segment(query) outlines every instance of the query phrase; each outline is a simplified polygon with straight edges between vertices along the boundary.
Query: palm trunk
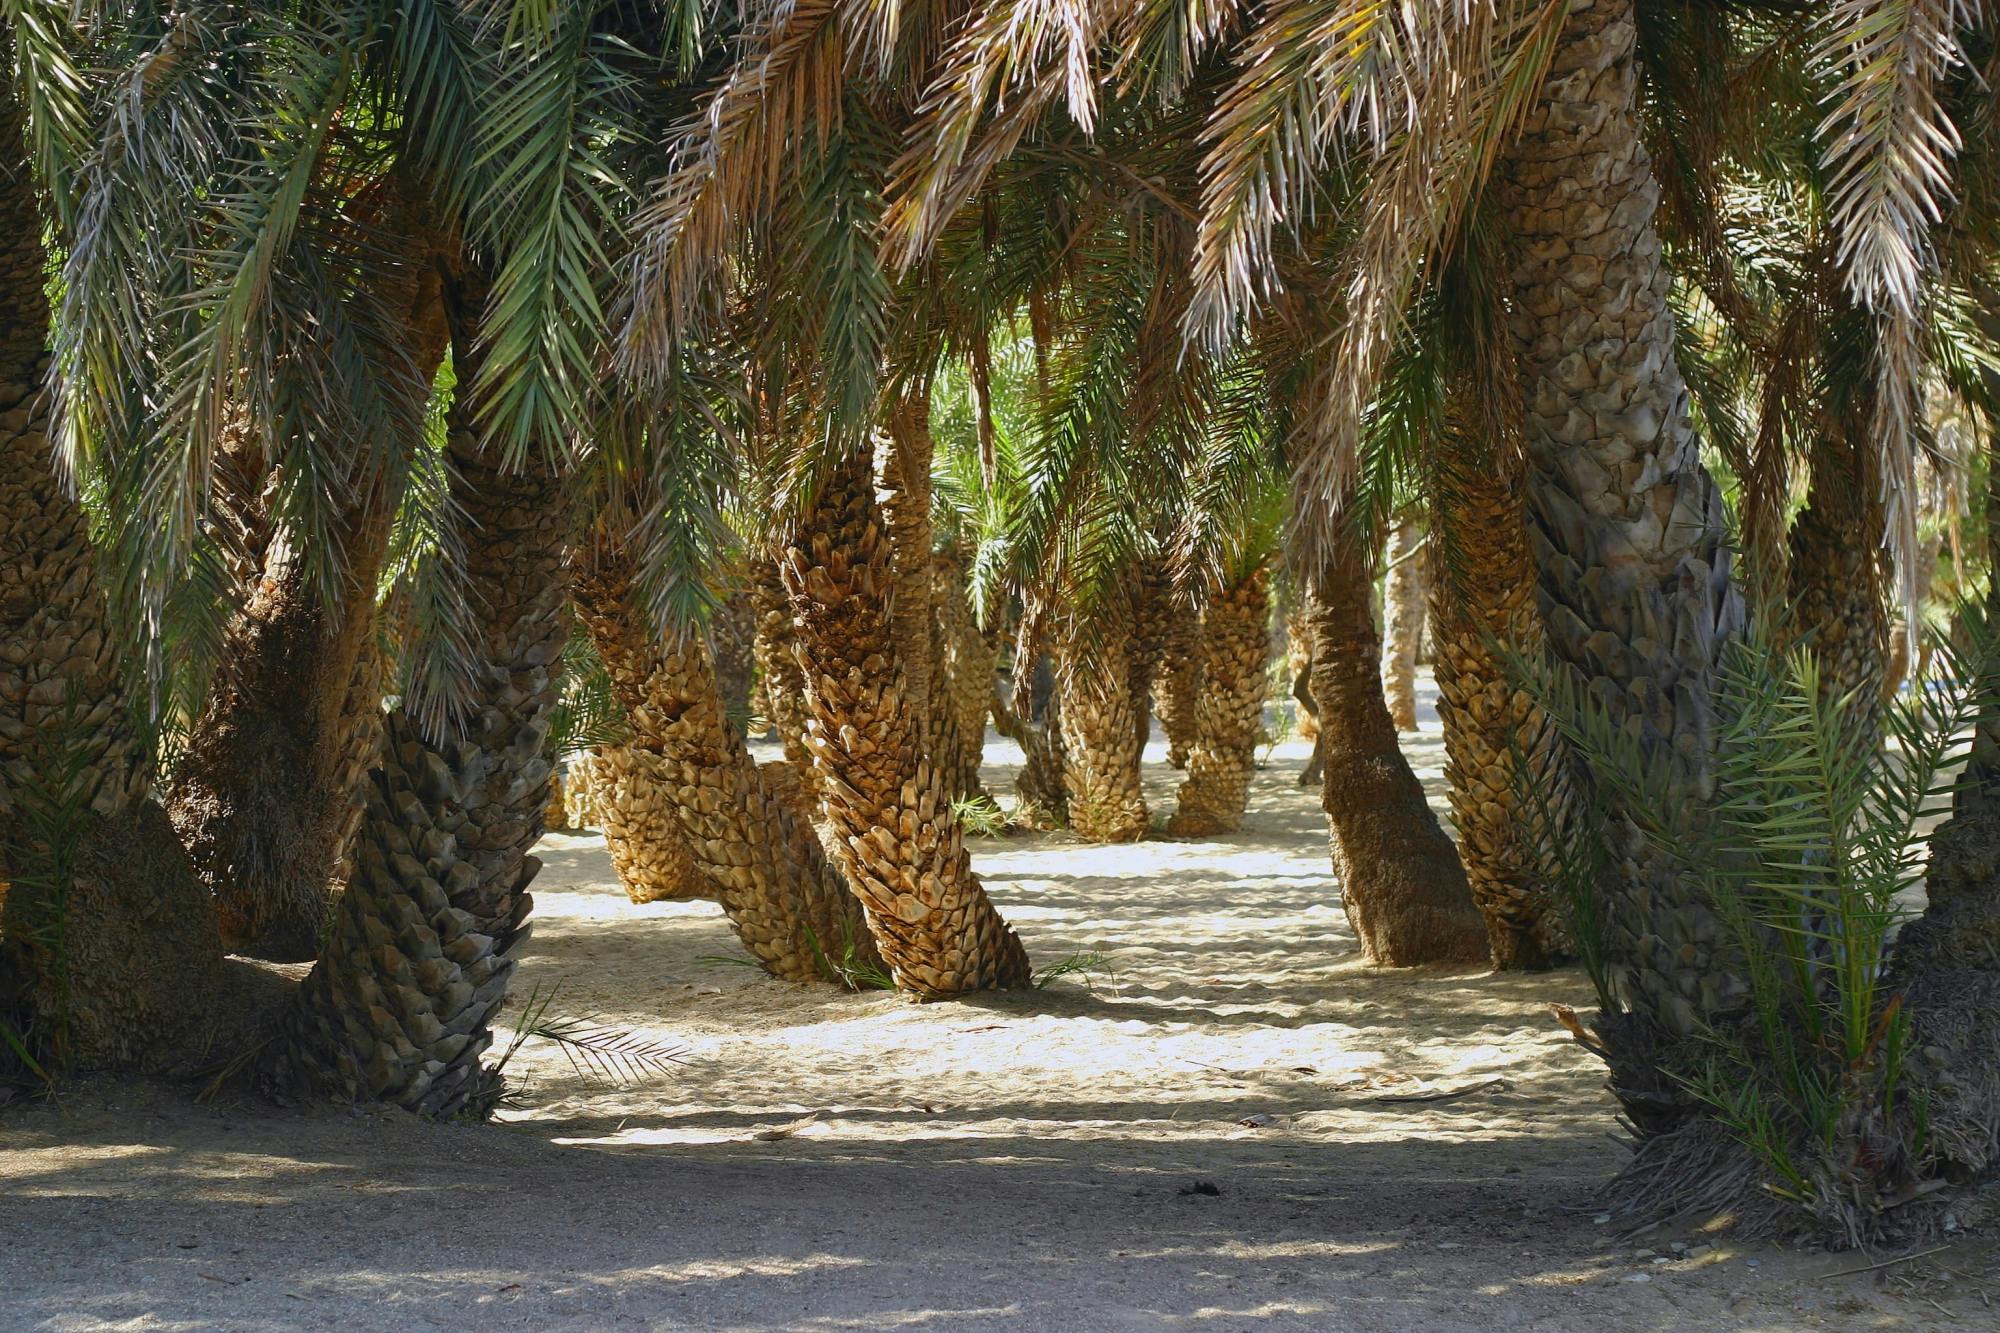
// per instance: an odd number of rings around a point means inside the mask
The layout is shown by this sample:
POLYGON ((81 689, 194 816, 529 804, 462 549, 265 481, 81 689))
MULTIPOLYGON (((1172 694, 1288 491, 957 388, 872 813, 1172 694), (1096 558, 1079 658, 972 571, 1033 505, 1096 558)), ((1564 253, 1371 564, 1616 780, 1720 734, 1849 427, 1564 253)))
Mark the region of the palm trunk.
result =
POLYGON ((627 897, 634 903, 718 898, 716 886, 698 869, 687 847, 674 808, 678 793, 667 784, 659 754, 646 748, 621 744, 600 747, 589 771, 594 806, 613 866, 627 897))
POLYGON ((1165 662, 1175 614, 1175 595, 1165 556, 1154 555, 1141 560, 1133 600, 1133 633, 1128 675, 1137 744, 1142 750, 1151 737, 1152 721, 1151 699, 1154 683, 1165 662))
MULTIPOLYGON (((215 895, 225 944, 234 951, 279 961, 303 961, 316 956, 360 818, 360 785, 380 749, 382 665, 376 646, 375 594, 400 495, 379 476, 356 478, 358 497, 334 533, 344 585, 332 605, 319 589, 302 550, 282 532, 274 537, 246 603, 227 633, 223 663, 166 801, 200 877, 215 895)), ((425 387, 442 360, 448 335, 428 227, 405 216, 395 239, 409 271, 387 299, 408 313, 411 352, 425 387)))
POLYGON ((905 664, 897 657, 891 544, 874 501, 866 458, 856 453, 827 477, 804 517, 782 567, 799 637, 811 715, 808 741, 819 776, 822 805, 848 878, 868 908, 868 924, 899 986, 922 996, 949 996, 980 989, 1019 987, 1031 980, 1027 956, 1015 934, 994 909, 974 873, 942 774, 926 758, 926 720, 910 696, 905 664))
POLYGON ((1132 603, 1121 589, 1111 589, 1091 615, 1065 614, 1054 628, 1055 664, 1062 719, 1068 812, 1071 828, 1086 841, 1105 843, 1131 842, 1144 838, 1149 826, 1141 778, 1142 754, 1131 687, 1131 657, 1135 632, 1132 603))
POLYGON ((85 515, 54 473, 44 383, 48 367, 45 257, 9 76, 0 73, 0 301, 0 1006, 28 1016, 28 1037, 56 1062, 79 1068, 166 1065, 185 1054, 204 1004, 215 992, 221 957, 213 907, 151 792, 151 757, 135 729, 85 515))
POLYGON ((1313 689, 1328 759, 1321 793, 1330 828, 1334 866, 1342 887, 1343 904, 1368 961, 1387 966, 1482 962, 1487 956, 1486 933, 1472 902, 1457 852, 1430 810, 1421 787, 1401 751, 1382 694, 1379 671, 1380 641, 1372 613, 1372 577, 1350 541, 1340 542, 1308 597, 1307 616, 1313 635, 1313 689))
POLYGON ((959 799, 985 798, 981 777, 986 721, 995 691, 998 639, 979 630, 969 599, 965 557, 960 551, 940 554, 935 562, 933 594, 937 670, 933 682, 931 749, 933 761, 945 775, 948 789, 959 799))
POLYGON ((1296 706, 1295 731, 1300 740, 1315 741, 1319 731, 1316 709, 1311 697, 1310 676, 1312 655, 1310 631, 1302 608, 1294 599, 1285 616, 1287 665, 1291 686, 1290 692, 1296 706))
MULTIPOLYGON (((1953 793, 1951 816, 1932 833, 1925 885, 1926 903, 1922 918, 1905 926, 1894 941, 1890 973, 1902 991, 1912 1030, 1904 1076, 1909 1103, 1925 1107, 1929 1151, 1943 1176, 1962 1180, 1987 1178, 2000 1163, 2000 699, 1990 690, 1982 697, 1968 760, 1953 793)), ((2000 439, 1987 435, 1986 539, 1989 570, 2000 565, 2000 439)), ((1985 601, 1986 625, 2000 625, 2000 581, 1990 582, 1985 601)), ((2000 375, 1987 375, 1989 389, 2000 390, 2000 375)))
MULTIPOLYGON (((448 443, 454 468, 453 495, 468 521, 466 580, 483 614, 463 731, 437 736, 400 708, 385 716, 379 762, 365 783, 365 807, 350 879, 318 962, 283 1017, 281 1040, 266 1058, 269 1081, 346 1099, 382 1100, 435 1116, 489 1109, 495 1090, 480 1064, 533 908, 528 888, 541 865, 529 852, 543 834, 554 769, 547 742, 560 691, 560 658, 569 633, 563 570, 570 529, 559 479, 536 452, 520 472, 503 472, 473 431, 474 410, 466 395, 454 405, 448 443)), ((476 378, 470 340, 461 340, 458 355, 464 384, 476 378)))
POLYGON ((803 675, 796 656, 796 634, 790 607, 774 560, 759 560, 752 594, 757 616, 754 653, 769 720, 780 741, 786 760, 810 778, 811 764, 805 741, 808 708, 803 675))
POLYGON ((1847 696, 1856 742, 1872 750, 1879 740, 1889 661, 1888 571, 1877 536, 1883 529, 1882 509, 1875 496, 1872 469, 1861 467, 1860 442, 1829 443, 1816 453, 1807 501, 1790 531, 1788 568, 1794 628, 1810 647, 1818 664, 1822 689, 1835 698, 1847 696))
POLYGON ((759 619, 753 591, 747 582, 734 586, 716 611, 710 628, 718 687, 723 701, 725 715, 739 735, 747 737, 752 708, 753 681, 755 674, 755 638, 759 619))
POLYGON ((826 856, 814 831, 770 785, 727 718, 706 651, 693 639, 666 641, 650 632, 633 596, 633 570, 624 552, 606 542, 596 551, 576 581, 577 601, 621 703, 629 712, 628 748, 652 755, 679 837, 651 854, 663 864, 682 854, 715 885, 716 897, 745 947, 768 973, 789 981, 839 980, 843 965, 873 966, 877 961, 857 901, 826 856))
POLYGON ((931 509, 934 443, 930 430, 928 401, 920 392, 899 403, 890 414, 882 476, 885 517, 892 549, 893 587, 889 611, 893 653, 903 669, 906 701, 929 734, 933 697, 935 619, 932 608, 933 563, 931 509))
POLYGON ((1529 693, 1510 682, 1500 653, 1507 650, 1532 655, 1543 652, 1546 638, 1534 594, 1534 562, 1528 548, 1519 465, 1509 466, 1494 446, 1474 456, 1476 437, 1467 436, 1449 486, 1439 498, 1438 525, 1454 544, 1459 556, 1432 589, 1438 699, 1447 757, 1446 774, 1460 849, 1472 898, 1486 920, 1493 962, 1500 969, 1552 967, 1569 954, 1569 945, 1551 888, 1555 879, 1535 824, 1538 817, 1566 820, 1571 804, 1567 759, 1559 731, 1529 693), (1523 811, 1518 802, 1532 792, 1533 806, 1523 811))
POLYGON ((1418 651, 1424 630, 1428 583, 1422 536, 1414 522, 1402 522, 1391 529, 1387 553, 1387 568, 1383 583, 1385 639, 1381 668, 1385 698, 1393 723, 1399 731, 1418 731, 1416 675, 1418 651))
POLYGON ((1202 620, 1203 658, 1207 670, 1196 708, 1196 735, 1169 832, 1183 837, 1232 832, 1241 827, 1256 762, 1256 747, 1262 728, 1270 647, 1270 578, 1267 565, 1260 566, 1209 602, 1202 620))
MULTIPOLYGON (((1732 581, 1721 497, 1702 464, 1675 355, 1668 282, 1653 221, 1659 192, 1640 133, 1632 0, 1576 0, 1552 60, 1544 89, 1501 173, 1518 259, 1511 332, 1526 392, 1530 531, 1549 642, 1556 659, 1578 669, 1637 741, 1672 764, 1691 802, 1710 789, 1714 753, 1712 683, 1720 652, 1742 630, 1742 603, 1732 581)), ((1670 1070, 1673 1050, 1740 1005, 1746 987, 1704 893, 1626 821, 1619 831, 1620 872, 1604 889, 1602 944, 1612 1005, 1598 1022, 1619 1097, 1642 1133, 1671 1129, 1692 1107, 1670 1070)))
POLYGON ((1163 622, 1160 634, 1160 661, 1152 679, 1152 706, 1168 741, 1168 763, 1175 768, 1185 769, 1195 738, 1197 701, 1201 693, 1203 673, 1200 607, 1190 599, 1172 598, 1163 607, 1163 622))
POLYGON ((1041 650, 1041 628, 1045 618, 1032 602, 1025 606, 1017 628, 1012 667, 1012 696, 1005 707, 994 706, 994 716, 1002 734, 1020 744, 1024 760, 1015 780, 1017 800, 1011 821, 1027 829, 1051 831, 1068 827, 1065 763, 1059 704, 1052 696, 1038 721, 1034 712, 1034 677, 1046 659, 1041 650))

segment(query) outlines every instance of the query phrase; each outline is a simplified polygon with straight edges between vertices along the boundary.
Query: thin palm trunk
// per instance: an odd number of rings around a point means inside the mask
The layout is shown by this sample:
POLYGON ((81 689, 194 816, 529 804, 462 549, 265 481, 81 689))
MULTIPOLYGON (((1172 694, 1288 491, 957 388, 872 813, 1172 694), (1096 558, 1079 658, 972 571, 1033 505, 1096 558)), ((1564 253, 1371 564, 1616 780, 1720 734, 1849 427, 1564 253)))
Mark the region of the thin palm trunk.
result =
POLYGON ((878 963, 858 902, 826 855, 813 828, 769 782, 728 720, 706 651, 692 636, 667 641, 650 632, 634 598, 631 559, 611 542, 600 542, 576 579, 577 602, 629 720, 628 748, 650 753, 679 837, 653 854, 663 864, 682 854, 715 885, 717 899, 748 952, 772 975, 795 982, 838 979, 841 966, 873 967, 878 963))
POLYGON ((29 1016, 29 1037, 57 1062, 80 1067, 170 1065, 197 1037, 197 1018, 215 991, 221 959, 212 904, 151 792, 151 758, 134 725, 85 515, 53 471, 45 383, 47 365, 46 259, 8 74, 0 70, 0 409, 0 1005, 29 1016))
MULTIPOLYGON (((378 763, 365 782, 365 806, 350 878, 317 963, 282 1018, 281 1038, 265 1057, 268 1081, 347 1099, 380 1100, 436 1116, 489 1109, 496 1089, 481 1064, 533 907, 528 889, 541 864, 529 851, 543 834, 553 775, 548 739, 560 692, 560 659, 570 628, 563 573, 570 532, 560 480, 540 454, 532 454, 519 472, 504 472, 475 432, 473 406, 463 398, 454 406, 448 444, 454 468, 453 496, 468 522, 466 579, 481 612, 465 722, 434 730, 399 708, 385 715, 378 763)), ((473 346, 462 337, 457 352, 465 383, 475 378, 473 346)))
POLYGON ((1384 651, 1381 668, 1385 698, 1393 723, 1399 731, 1418 731, 1417 702, 1417 656, 1424 629, 1428 582, 1422 534, 1414 522, 1404 521, 1390 531, 1383 584, 1384 622, 1384 651))
POLYGON ((1390 966, 1483 961, 1487 955, 1486 932, 1472 901, 1456 849, 1442 830, 1401 750, 1383 698, 1379 673, 1380 639, 1372 614, 1372 577, 1353 543, 1342 540, 1309 593, 1306 612, 1313 635, 1313 686, 1327 758, 1322 793, 1344 907, 1369 962, 1390 966))
POLYGON ((1806 504, 1790 528, 1788 565, 1793 629, 1810 646, 1819 667, 1822 688, 1833 698, 1848 698, 1857 741, 1871 749, 1879 738, 1889 661, 1888 569, 1879 542, 1873 538, 1883 530, 1883 517, 1870 469, 1861 466, 1863 441, 1828 442, 1816 455, 1806 504))
POLYGON ((1197 700, 1200 696, 1203 672, 1200 606, 1190 598, 1172 598, 1163 606, 1163 623, 1160 635, 1160 659, 1151 681, 1152 706, 1168 742, 1167 760, 1172 767, 1185 769, 1195 737, 1197 700))
POLYGON ((822 806, 848 878, 863 901, 883 959, 902 988, 927 997, 1026 985, 1030 979, 1028 956, 975 877, 944 779, 926 755, 926 720, 909 695, 906 668, 897 656, 893 612, 894 562, 864 457, 856 453, 827 476, 801 521, 782 568, 797 627, 811 716, 808 743, 818 770, 822 806))
POLYGON ((1296 707, 1294 729, 1300 740, 1315 741, 1319 730, 1316 710, 1311 697, 1310 674, 1312 657, 1310 631, 1302 608, 1295 595, 1285 615, 1287 668, 1291 684, 1290 692, 1296 707))
POLYGON ((766 559, 757 562, 753 594, 756 617, 754 655, 770 724, 778 735, 786 759, 810 779, 811 761, 805 743, 808 708, 803 674, 798 664, 792 612, 774 560, 766 559))
POLYGON ((1128 667, 1129 691, 1138 747, 1142 750, 1151 737, 1153 717, 1151 703, 1154 681, 1164 666, 1174 615, 1174 591, 1165 557, 1156 555, 1141 560, 1133 596, 1133 635, 1128 667))
POLYGON ((933 592, 936 671, 933 678, 932 759, 946 776, 948 788, 959 798, 976 799, 986 796, 981 778, 986 722, 995 692, 999 638, 980 630, 970 605, 965 553, 953 551, 939 554, 935 562, 933 592))
POLYGON ((1141 777, 1142 752, 1131 685, 1131 658, 1135 635, 1131 600, 1122 589, 1111 589, 1089 615, 1063 615, 1052 631, 1063 732, 1065 773, 1070 827, 1087 842, 1115 843, 1142 840, 1149 827, 1141 777))
POLYGON ((933 564, 931 508, 934 443, 930 429, 928 400, 920 392, 898 403, 890 415, 882 473, 884 516, 890 536, 894 571, 890 615, 893 653, 903 669, 907 699, 928 732, 932 724, 935 620, 932 604, 933 564))
POLYGON ((1013 692, 1007 706, 993 709, 1001 733, 1021 745, 1024 760, 1016 778, 1017 803, 1011 819, 1025 828, 1049 831, 1068 827, 1067 793, 1059 701, 1051 695, 1040 717, 1036 718, 1034 678, 1046 660, 1040 648, 1045 615, 1031 600, 1024 608, 1017 628, 1012 669, 1013 692))
MULTIPOLYGON (((1571 9, 1540 98, 1500 171, 1519 262, 1514 272, 1512 336, 1525 390, 1530 534, 1549 643, 1556 659, 1579 670, 1634 738, 1673 767, 1691 802, 1708 791, 1714 757, 1712 683, 1721 651, 1742 630, 1742 604, 1732 583, 1722 500, 1701 459, 1675 354, 1668 281, 1653 220, 1659 193, 1640 131, 1633 0, 1579 0, 1571 9)), ((1694 1108, 1672 1070, 1673 1051, 1740 1006, 1746 988, 1721 926, 1701 890, 1627 820, 1618 824, 1618 872, 1604 887, 1602 946, 1613 1004, 1598 1022, 1617 1092, 1641 1132, 1669 1130, 1694 1108)))
POLYGON ((1446 775, 1460 850, 1473 900, 1486 920, 1494 965, 1502 969, 1551 967, 1568 955, 1569 945, 1551 887, 1555 880, 1544 849, 1553 844, 1535 828, 1539 819, 1567 820, 1572 799, 1567 761, 1559 731, 1529 693, 1510 681, 1501 653, 1536 654, 1544 650, 1545 636, 1534 593, 1534 562, 1528 548, 1519 466, 1471 437, 1461 442, 1451 483, 1439 497, 1438 524, 1456 552, 1432 589, 1438 707, 1446 749, 1446 775))
POLYGON ((1168 832, 1187 837, 1232 832, 1240 828, 1246 808, 1267 691, 1267 670, 1270 653, 1270 578, 1267 566, 1262 565, 1210 600, 1203 615, 1202 632, 1205 679, 1197 701, 1195 739, 1168 832))
POLYGON ((732 585, 728 595, 716 610, 710 626, 718 688, 723 701, 725 715, 736 730, 747 737, 752 710, 753 681, 755 676, 755 640, 758 618, 753 591, 747 582, 732 585))

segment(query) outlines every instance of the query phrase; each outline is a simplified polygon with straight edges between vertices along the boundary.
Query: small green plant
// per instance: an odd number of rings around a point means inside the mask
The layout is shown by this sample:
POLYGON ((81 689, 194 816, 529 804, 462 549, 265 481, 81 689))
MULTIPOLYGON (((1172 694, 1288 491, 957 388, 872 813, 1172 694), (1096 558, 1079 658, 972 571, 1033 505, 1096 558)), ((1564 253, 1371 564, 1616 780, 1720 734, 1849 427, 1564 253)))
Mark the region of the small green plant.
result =
POLYGON ((1108 971, 1108 958, 1104 953, 1079 951, 1036 970, 1032 978, 1032 984, 1037 989, 1045 989, 1062 977, 1075 975, 1083 977, 1088 988, 1092 974, 1101 971, 1108 971))
POLYGON ((1920 880, 1924 866, 1923 823, 1946 809, 1951 785, 1941 776, 1961 758, 1980 696, 1990 689, 1988 654, 1940 645, 1940 672, 1888 706, 1826 687, 1810 647, 1773 648, 1762 634, 1733 647, 1718 670, 1713 800, 1691 801, 1671 756, 1645 752, 1578 677, 1541 667, 1536 690, 1592 773, 1599 797, 1549 848, 1572 927, 1608 1012, 1618 1011, 1602 949, 1600 885, 1616 872, 1612 821, 1624 820, 1701 887, 1726 937, 1724 955, 1747 984, 1746 1010, 1714 1024, 1706 1034, 1708 1056, 1674 1074, 1763 1169, 1765 1190, 1817 1223, 1860 1243, 1881 1211, 1924 1192, 1925 1108, 1901 1080, 1909 1022, 1887 976, 1888 943, 1902 915, 1901 896, 1920 880))
POLYGON ((991 797, 983 794, 974 797, 953 799, 952 813, 970 835, 987 838, 1000 838, 1008 831, 1009 817, 991 797))
POLYGON ((850 990, 894 990, 898 988, 894 976, 879 964, 865 960, 860 955, 859 941, 850 925, 844 923, 838 954, 828 955, 810 926, 802 926, 808 946, 822 975, 850 990))

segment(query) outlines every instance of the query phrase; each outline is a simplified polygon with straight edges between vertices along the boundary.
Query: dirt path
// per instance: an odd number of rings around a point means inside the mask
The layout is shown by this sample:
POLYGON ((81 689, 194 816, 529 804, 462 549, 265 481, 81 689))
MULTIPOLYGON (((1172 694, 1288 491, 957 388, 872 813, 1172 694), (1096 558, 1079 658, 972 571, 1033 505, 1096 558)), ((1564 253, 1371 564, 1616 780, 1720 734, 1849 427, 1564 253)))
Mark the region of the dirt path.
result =
MULTIPOLYGON (((1293 742, 1260 775, 1251 824, 1233 839, 1090 849, 1052 836, 980 844, 979 869, 1040 964, 1101 952, 1102 965, 1029 994, 930 1006, 793 989, 706 957, 739 953, 709 905, 627 905, 594 836, 550 838, 525 986, 559 987, 551 1012, 584 1015, 687 1050, 676 1075, 611 1089, 580 1079, 559 1051, 530 1043, 514 1061, 528 1085, 498 1126, 426 1123, 398 1115, 276 1111, 250 1102, 197 1106, 164 1089, 81 1087, 57 1105, 0 1111, 0 1328, 304 1328, 1569 1329, 1993 1328, 1995 1249, 1977 1242, 1903 1266, 1830 1279, 1862 1258, 1772 1253, 1681 1230, 1621 1241, 1595 1220, 1594 1192, 1622 1159, 1598 1067, 1545 1018, 1546 1001, 1588 1002, 1581 976, 1493 977, 1469 971, 1381 974, 1359 966, 1329 872, 1321 817, 1292 785, 1306 748, 1293 742)), ((1166 812, 1175 778, 1153 747, 1149 797, 1166 812)), ((1411 751, 1433 782, 1440 759, 1434 722, 1411 751)))

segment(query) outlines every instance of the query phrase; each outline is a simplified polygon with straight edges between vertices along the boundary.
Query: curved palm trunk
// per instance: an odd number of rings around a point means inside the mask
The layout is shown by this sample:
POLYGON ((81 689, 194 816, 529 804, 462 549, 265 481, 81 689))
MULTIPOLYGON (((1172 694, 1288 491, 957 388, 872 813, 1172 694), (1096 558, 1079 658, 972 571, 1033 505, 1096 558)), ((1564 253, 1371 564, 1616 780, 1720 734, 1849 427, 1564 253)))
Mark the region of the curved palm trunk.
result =
MULTIPOLYGON (((356 478, 358 498, 334 531, 344 583, 331 606, 307 567, 305 553, 280 533, 272 542, 244 606, 227 633, 223 662, 166 802, 199 875, 216 897, 225 945, 235 951, 284 962, 314 958, 361 818, 360 783, 379 753, 383 666, 376 644, 375 596, 399 495, 380 475, 356 478)), ((429 386, 448 342, 438 273, 431 261, 434 238, 423 224, 405 215, 391 243, 399 247, 408 273, 385 299, 408 313, 409 346, 421 385, 429 386)))
MULTIPOLYGON (((1632 0, 1581 0, 1572 7, 1542 94, 1502 172, 1518 255, 1511 331, 1526 392, 1530 533, 1549 643, 1557 659, 1577 669, 1645 747, 1672 762, 1691 802, 1709 790, 1714 753, 1712 683, 1720 652, 1742 630, 1742 603, 1732 581, 1721 498, 1702 464, 1675 355, 1669 286, 1653 221, 1659 193, 1642 140, 1637 96, 1632 0)), ((1703 1024, 1739 1008, 1746 987, 1704 894, 1625 822, 1617 851, 1622 870, 1604 889, 1602 944, 1614 1009, 1598 1021, 1619 1098, 1642 1133, 1669 1129, 1687 1115, 1691 1100, 1665 1067, 1703 1024)))
POLYGON ((1256 761, 1256 746, 1262 727, 1270 646, 1270 578, 1267 566, 1261 566, 1210 601, 1202 620, 1206 678, 1197 703, 1196 736, 1168 832, 1188 836, 1233 832, 1241 826, 1256 761))
POLYGON ((1303 608, 1295 603, 1288 608, 1285 615, 1287 668, 1291 684, 1290 692, 1296 706, 1295 732, 1301 740, 1316 741, 1319 731, 1316 709, 1311 696, 1310 677, 1312 656, 1310 631, 1303 608))
POLYGON ((656 753, 639 746, 615 745, 601 747, 589 772, 592 800, 619 883, 633 903, 718 898, 718 888, 698 869, 687 847, 673 808, 679 795, 665 780, 664 765, 656 753))
POLYGON ((1552 967, 1569 954, 1569 944, 1551 887, 1556 881, 1535 827, 1536 817, 1565 820, 1570 808, 1569 771, 1560 733, 1530 694, 1509 680, 1500 651, 1543 652, 1545 637, 1534 591, 1534 564, 1528 548, 1519 468, 1508 466, 1495 447, 1477 451, 1477 437, 1467 435, 1449 487, 1440 496, 1438 526, 1448 533, 1459 557, 1432 590, 1438 708, 1444 735, 1449 794, 1468 886, 1487 924, 1493 963, 1500 969, 1552 967), (1519 800, 1531 791, 1533 804, 1524 811, 1519 800))
POLYGON ((1371 610, 1372 577, 1350 542, 1342 540, 1308 596, 1306 612, 1313 635, 1313 686, 1327 759, 1322 792, 1345 909, 1368 961, 1389 966, 1482 961, 1487 957, 1486 932, 1473 906, 1457 852, 1432 813, 1400 747, 1382 695, 1379 672, 1380 642, 1371 610))
POLYGON ((627 747, 651 754, 679 835, 653 854, 663 863, 682 854, 715 885, 715 895, 747 951, 772 975, 791 981, 838 980, 842 965, 873 966, 876 960, 858 902, 825 854, 813 829, 768 782, 727 719, 706 651, 697 640, 664 641, 649 631, 633 597, 632 568, 622 550, 600 544, 575 582, 578 605, 631 722, 627 747))
POLYGON ((865 457, 856 453, 826 478, 804 517, 784 561, 783 574, 791 598, 812 712, 808 741, 819 774, 822 806, 844 869, 864 904, 881 953, 900 987, 925 996, 950 996, 974 990, 1022 986, 1031 980, 1027 955, 974 876, 943 777, 925 755, 925 719, 909 696, 906 669, 896 654, 890 541, 875 505, 865 457))
POLYGON ((1162 609, 1159 664, 1151 680, 1152 705, 1168 743, 1168 763, 1175 768, 1185 769, 1195 738, 1197 702, 1201 693, 1203 669, 1199 605, 1188 598, 1170 598, 1162 609))
POLYGON ((973 799, 986 797, 981 778, 986 721, 995 693, 999 638, 980 631, 970 603, 964 553, 951 551, 937 557, 932 597, 936 611, 936 665, 931 745, 932 759, 945 775, 948 789, 958 798, 973 799))
POLYGON ((1149 828, 1141 778, 1142 753, 1135 702, 1131 695, 1131 660, 1135 631, 1131 601, 1118 590, 1108 591, 1086 624, 1082 615, 1067 614, 1060 618, 1052 634, 1063 731, 1065 783, 1070 827, 1087 842, 1114 843, 1141 840, 1149 828))
MULTIPOLYGON (((271 1083, 346 1099, 387 1101, 434 1116, 488 1110, 497 1089, 480 1064, 533 908, 528 888, 541 863, 528 852, 543 834, 553 769, 547 743, 560 689, 560 657, 569 632, 563 570, 570 529, 559 480, 538 454, 518 473, 503 473, 472 431, 472 407, 455 404, 449 446, 455 469, 453 493, 468 521, 467 580, 484 615, 463 733, 435 736, 400 708, 385 716, 379 762, 367 779, 353 871, 320 957, 283 1017, 280 1040, 267 1057, 265 1072, 271 1083)), ((471 382, 471 349, 460 346, 461 373, 471 382)))
POLYGON ((774 560, 759 560, 753 589, 753 602, 757 616, 753 650, 770 722, 778 736, 786 759, 810 778, 811 763, 805 740, 808 713, 804 677, 797 660, 796 635, 791 609, 774 560))
POLYGON ((1422 535, 1413 521, 1396 524, 1389 536, 1383 591, 1385 635, 1381 670, 1385 697, 1393 723, 1399 731, 1418 731, 1416 678, 1418 650, 1424 631, 1428 582, 1422 535))
POLYGON ((221 962, 213 907, 161 809, 151 798, 152 760, 134 727, 85 515, 53 471, 44 382, 48 366, 45 256, 8 76, 0 71, 0 339, 0 1005, 28 1015, 30 1038, 55 1060, 80 1068, 166 1065, 186 1054, 206 1002, 214 994, 221 962))

